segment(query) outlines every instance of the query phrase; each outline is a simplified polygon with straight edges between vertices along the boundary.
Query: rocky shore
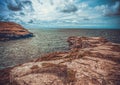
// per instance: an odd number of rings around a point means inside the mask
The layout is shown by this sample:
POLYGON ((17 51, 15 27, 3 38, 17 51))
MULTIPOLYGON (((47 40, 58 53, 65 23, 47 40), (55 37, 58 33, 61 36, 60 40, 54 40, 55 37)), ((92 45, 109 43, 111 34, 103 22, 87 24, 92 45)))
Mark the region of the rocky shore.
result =
POLYGON ((47 54, 39 58, 29 62, 13 67, 0 70, 0 85, 120 85, 120 44, 118 44, 110 42, 103 38, 99 37, 85 37, 71 36, 73 37, 69 37, 67 41, 69 44, 70 48, 71 49, 65 52, 56 52, 47 54))
POLYGON ((19 39, 24 38, 33 37, 33 33, 29 32, 28 30, 24 28, 20 25, 16 23, 12 22, 0 22, 0 41, 5 41, 19 39))

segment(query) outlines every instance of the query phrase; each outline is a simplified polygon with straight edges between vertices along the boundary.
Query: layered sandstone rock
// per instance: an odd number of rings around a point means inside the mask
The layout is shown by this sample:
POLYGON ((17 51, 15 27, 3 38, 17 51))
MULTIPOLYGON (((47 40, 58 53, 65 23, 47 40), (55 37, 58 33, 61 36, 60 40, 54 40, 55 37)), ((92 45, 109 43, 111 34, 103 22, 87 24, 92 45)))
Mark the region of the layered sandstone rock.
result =
POLYGON ((13 22, 0 22, 0 41, 4 41, 17 39, 24 38, 32 37, 33 35, 34 34, 28 31, 28 30, 24 28, 20 25, 13 22))
POLYGON ((44 55, 44 56, 38 59, 36 59, 30 62, 17 66, 14 67, 10 69, 6 69, 1 71, 0 74, 0 81, 2 85, 7 83, 7 85, 11 84, 12 85, 120 85, 120 44, 117 44, 109 42, 105 39, 100 37, 78 37, 72 36, 74 37, 69 37, 67 41, 68 41, 70 48, 70 50, 66 52, 56 52, 44 55))

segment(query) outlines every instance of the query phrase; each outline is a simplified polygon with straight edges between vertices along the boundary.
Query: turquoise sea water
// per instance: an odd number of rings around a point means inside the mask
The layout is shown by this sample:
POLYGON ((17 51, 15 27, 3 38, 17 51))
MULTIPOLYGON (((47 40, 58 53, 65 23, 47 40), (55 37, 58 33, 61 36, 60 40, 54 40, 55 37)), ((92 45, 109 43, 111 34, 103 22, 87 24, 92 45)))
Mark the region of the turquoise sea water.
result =
POLYGON ((37 58, 46 53, 57 51, 65 51, 69 49, 68 44, 66 41, 69 36, 86 36, 88 37, 95 36, 93 37, 98 36, 104 37, 113 42, 120 43, 120 30, 105 30, 101 29, 97 30, 88 29, 90 30, 84 29, 53 29, 49 30, 51 29, 43 30, 45 29, 30 29, 30 31, 34 33, 35 37, 30 38, 26 39, 15 40, 4 42, 0 42, 0 69, 7 67, 12 66, 26 62, 31 60, 37 58))

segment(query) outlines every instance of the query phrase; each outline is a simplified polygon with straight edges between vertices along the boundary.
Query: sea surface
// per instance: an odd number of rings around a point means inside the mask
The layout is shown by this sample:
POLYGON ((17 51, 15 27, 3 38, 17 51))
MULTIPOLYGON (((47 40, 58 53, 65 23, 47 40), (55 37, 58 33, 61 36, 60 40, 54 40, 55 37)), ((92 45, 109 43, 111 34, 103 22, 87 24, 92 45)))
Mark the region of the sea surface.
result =
POLYGON ((66 41, 69 36, 83 36, 92 37, 90 36, 99 37, 104 37, 108 39, 108 40, 116 43, 120 43, 120 30, 108 30, 103 29, 99 30, 99 29, 94 30, 88 29, 30 29, 30 31, 34 33, 35 37, 30 38, 26 39, 15 40, 4 42, 0 42, 0 69, 12 66, 23 63, 28 62, 33 59, 39 58, 40 57, 46 53, 48 53, 56 51, 65 51, 69 49, 68 44, 66 41))

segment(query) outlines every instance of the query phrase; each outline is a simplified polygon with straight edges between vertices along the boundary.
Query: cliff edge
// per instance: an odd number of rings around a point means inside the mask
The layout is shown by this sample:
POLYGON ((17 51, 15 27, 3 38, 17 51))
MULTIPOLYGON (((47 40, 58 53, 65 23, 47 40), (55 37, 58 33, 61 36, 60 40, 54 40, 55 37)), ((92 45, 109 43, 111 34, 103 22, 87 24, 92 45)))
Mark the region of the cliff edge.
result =
POLYGON ((0 41, 6 41, 11 40, 24 38, 33 37, 33 33, 29 32, 28 30, 24 28, 20 25, 16 23, 12 22, 0 22, 0 41))
POLYGON ((27 63, 10 68, 4 69, 0 71, 0 84, 3 85, 120 85, 120 44, 118 44, 110 42, 103 38, 99 37, 81 37, 71 36, 73 37, 69 37, 67 41, 69 43, 70 49, 69 51, 63 52, 56 52, 47 54, 39 58, 27 63))

